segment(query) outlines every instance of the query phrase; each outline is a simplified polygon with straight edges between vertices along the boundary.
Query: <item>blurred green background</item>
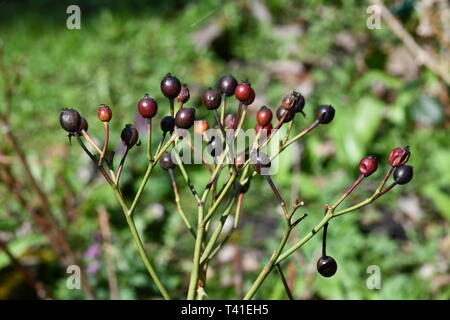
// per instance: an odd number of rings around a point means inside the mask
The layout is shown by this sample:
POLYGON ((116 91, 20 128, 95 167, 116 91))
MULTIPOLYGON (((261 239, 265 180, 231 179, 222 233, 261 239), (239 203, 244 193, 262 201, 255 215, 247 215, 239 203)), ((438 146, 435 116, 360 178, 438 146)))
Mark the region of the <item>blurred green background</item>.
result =
MULTIPOLYGON (((307 204, 301 209, 309 214, 291 240, 296 241, 321 219, 324 204, 334 202, 358 175, 357 164, 362 157, 371 154, 379 159, 380 169, 344 203, 349 205, 370 195, 386 170, 387 156, 393 147, 407 145, 411 147, 415 176, 410 184, 399 187, 368 207, 332 221, 329 228, 328 253, 338 261, 338 273, 328 280, 317 274, 315 267, 321 248, 320 236, 314 238, 284 264, 287 277, 298 299, 450 299, 450 196, 450 138, 450 87, 436 75, 418 64, 383 20, 380 29, 368 29, 367 24, 369 2, 355 0, 327 1, 314 0, 162 1, 78 1, 81 11, 81 30, 69 30, 66 25, 68 3, 61 1, 0 2, 0 40, 6 73, 20 75, 10 111, 6 106, 5 81, 0 80, 1 96, 0 112, 7 115, 12 129, 26 155, 33 173, 50 197, 52 207, 71 244, 88 268, 88 280, 99 298, 110 299, 107 263, 101 245, 98 211, 104 205, 110 217, 114 263, 120 299, 160 298, 139 258, 120 208, 110 190, 75 143, 71 146, 58 122, 59 111, 65 107, 75 107, 88 119, 91 135, 101 138, 103 127, 97 120, 96 109, 101 102, 113 107, 111 143, 119 146, 122 126, 135 121, 137 101, 148 91, 160 104, 159 120, 168 106, 159 89, 160 80, 169 71, 189 85, 192 97, 188 105, 198 107, 196 116, 213 121, 212 115, 202 109, 199 97, 206 87, 215 86, 220 76, 232 73, 238 80, 249 79, 258 95, 245 125, 253 128, 255 111, 264 103, 275 110, 284 95, 296 88, 306 96, 306 118, 296 117, 294 127, 297 131, 312 123, 314 106, 331 103, 336 109, 336 117, 331 124, 321 127, 283 154, 279 173, 273 177, 285 197, 291 201, 298 197, 307 204), (370 290, 366 283, 370 265, 379 266, 381 273, 381 289, 370 290)), ((3 129, 0 140, 0 238, 14 257, 37 279, 45 285, 50 296, 57 299, 84 299, 81 290, 68 290, 66 268, 30 217, 39 207, 39 202, 3 129), (22 203, 4 179, 15 177, 17 190, 24 197, 22 203)), ((233 299, 247 289, 278 243, 284 226, 276 198, 262 178, 255 178, 245 200, 241 227, 212 265, 206 290, 209 299, 233 299)), ((184 298, 188 282, 193 242, 177 214, 167 173, 157 167, 136 214, 136 221, 163 281, 175 297, 184 298)), ((443 21, 429 18, 425 2, 432 3, 430 14, 436 14, 437 1, 386 1, 387 5, 419 44, 450 61, 450 37, 443 21)), ((36 293, 4 251, 0 251, 0 299, 37 298, 36 293)), ((131 150, 121 182, 128 201, 137 188, 146 166, 144 147, 131 150)), ((256 296, 263 299, 286 299, 283 287, 274 271, 256 296)), ((195 222, 195 203, 180 178, 179 184, 186 213, 195 222)), ((201 190, 208 178, 207 171, 199 166, 188 166, 194 182, 201 190)))

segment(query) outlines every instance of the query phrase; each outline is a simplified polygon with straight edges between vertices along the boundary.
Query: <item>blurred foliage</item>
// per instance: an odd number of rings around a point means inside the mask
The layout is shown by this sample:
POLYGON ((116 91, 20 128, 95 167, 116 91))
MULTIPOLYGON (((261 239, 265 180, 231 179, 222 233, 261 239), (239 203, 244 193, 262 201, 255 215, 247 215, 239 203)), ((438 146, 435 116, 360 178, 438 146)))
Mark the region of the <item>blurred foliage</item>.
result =
MULTIPOLYGON (((201 90, 214 85, 221 75, 231 73, 238 79, 249 78, 257 93, 257 100, 247 121, 248 128, 254 126, 254 111, 263 104, 276 108, 282 97, 297 88, 307 96, 306 118, 297 117, 294 128, 299 131, 311 122, 314 106, 331 103, 336 109, 336 118, 330 125, 324 126, 282 155, 280 169, 274 179, 287 199, 293 193, 305 202, 309 217, 300 224, 292 242, 299 238, 321 219, 323 204, 334 202, 357 175, 357 165, 362 156, 372 154, 378 157, 381 168, 344 205, 370 195, 386 168, 386 158, 393 146, 410 145, 415 176, 410 184, 398 188, 367 208, 332 221, 329 230, 329 252, 338 262, 338 272, 331 280, 316 276, 315 263, 320 253, 320 237, 315 237, 284 265, 294 286, 294 295, 299 298, 342 299, 449 299, 450 197, 449 89, 425 68, 419 68, 412 78, 390 71, 389 60, 402 45, 385 24, 379 29, 369 30, 366 25, 368 4, 357 0, 323 1, 319 0, 159 1, 78 1, 82 13, 80 30, 67 30, 66 25, 66 1, 3 1, 0 5, 0 36, 6 65, 21 75, 10 116, 12 129, 26 152, 34 173, 49 194, 59 220, 70 236, 70 242, 82 255, 93 242, 99 231, 97 208, 102 204, 107 207, 111 220, 115 258, 121 298, 127 299, 159 297, 138 256, 120 209, 107 185, 94 175, 89 160, 74 143, 71 147, 57 120, 62 107, 76 107, 89 121, 91 135, 101 138, 103 128, 96 120, 96 107, 103 102, 113 107, 111 142, 119 144, 120 131, 125 124, 135 121, 137 100, 147 91, 160 103, 159 118, 168 106, 159 89, 160 80, 169 71, 190 85, 192 98, 188 105, 199 106, 201 90), (370 265, 380 266, 381 290, 369 290, 366 284, 370 265)), ((182 298, 186 289, 193 248, 192 239, 177 215, 168 176, 158 168, 152 177, 136 215, 137 224, 163 281, 175 297, 182 298)), ((36 251, 47 247, 46 241, 30 223, 29 214, 0 183, 0 236, 6 239, 13 254, 33 266, 36 274, 51 290, 52 296, 59 299, 84 298, 78 290, 67 290, 65 268, 56 257, 36 251), (34 260, 26 259, 33 252, 34 260)), ((257 273, 252 268, 255 262, 261 267, 278 243, 283 225, 277 202, 263 179, 256 178, 245 200, 242 225, 228 247, 240 251, 245 271, 245 288, 251 284, 257 273)), ((235 263, 224 254, 219 262, 213 263, 206 290, 209 298, 236 298, 234 283, 235 263)), ((133 195, 145 170, 144 148, 135 148, 130 153, 121 182, 128 200, 133 195)), ((397 12, 413 34, 420 18, 413 5, 399 6, 412 1, 388 1, 397 12)), ((88 278, 100 298, 109 299, 108 281, 104 258, 100 258, 101 268, 88 278)), ((275 271, 260 289, 257 298, 284 299, 285 294, 275 271)), ((181 195, 186 213, 195 222, 195 204, 180 178, 181 195)), ((188 166, 194 184, 201 186, 208 180, 207 171, 197 166, 188 166)), ((8 275, 14 268, 6 256, 0 253, 0 279, 16 279, 8 275)), ((17 287, 0 280, 0 298, 17 297, 17 287)), ((13 156, 9 143, 1 137, 0 153, 13 156)), ((27 182, 19 166, 14 163, 12 169, 26 187, 27 182)), ((29 188, 22 190, 31 204, 37 201, 29 188)), ((213 120, 212 115, 198 107, 198 117, 213 120)), ((28 291, 19 297, 33 298, 28 291)))

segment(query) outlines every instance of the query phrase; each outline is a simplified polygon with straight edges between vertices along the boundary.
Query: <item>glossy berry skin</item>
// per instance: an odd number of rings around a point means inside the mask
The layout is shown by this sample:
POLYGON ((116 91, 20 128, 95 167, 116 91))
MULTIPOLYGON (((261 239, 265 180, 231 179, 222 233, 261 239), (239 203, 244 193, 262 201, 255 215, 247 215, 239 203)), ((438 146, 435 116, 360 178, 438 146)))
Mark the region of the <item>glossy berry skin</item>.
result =
POLYGON ((394 172, 393 176, 396 183, 400 185, 402 185, 406 184, 412 180, 413 176, 413 167, 408 165, 402 165, 404 166, 397 167, 394 172))
POLYGON ((175 100, 178 102, 183 104, 189 101, 190 97, 190 92, 186 85, 183 85, 181 88, 180 92, 176 98, 175 100))
POLYGON ((227 96, 232 96, 235 92, 235 90, 238 84, 236 79, 231 75, 227 75, 222 77, 221 77, 218 83, 218 87, 221 93, 226 95, 227 96))
POLYGON ((157 102, 147 94, 145 94, 143 98, 139 101, 137 105, 139 114, 143 117, 149 119, 153 118, 156 115, 158 108, 157 102))
POLYGON ((127 124, 121 133, 121 139, 124 145, 126 145, 128 149, 130 149, 137 143, 139 136, 138 131, 133 125, 129 124, 127 124))
POLYGON ((323 256, 318 260, 317 265, 317 269, 320 274, 325 277, 330 277, 334 275, 336 273, 337 269, 337 264, 335 260, 332 257, 328 256, 323 256))
POLYGON ((161 157, 159 163, 160 161, 160 166, 165 170, 170 170, 175 168, 176 166, 177 165, 173 162, 171 153, 167 152, 165 152, 161 157))
MULTIPOLYGON (((265 126, 260 126, 262 125, 258 124, 255 126, 255 133, 258 134, 261 130, 265 130, 265 132, 266 136, 270 135, 271 131, 272 131, 273 127, 271 123, 269 123, 269 124, 265 126)), ((263 134, 262 132, 261 135, 263 134)))
POLYGON ((99 106, 98 111, 98 118, 103 122, 108 122, 111 120, 112 116, 112 111, 110 107, 104 104, 103 104, 99 106))
POLYGON ((408 146, 404 146, 406 147, 400 147, 394 148, 391 152, 388 160, 390 165, 393 167, 399 167, 407 163, 410 157, 410 151, 408 146))
POLYGON ((376 158, 371 156, 369 156, 362 159, 359 164, 359 168, 360 174, 365 176, 365 177, 369 176, 374 173, 377 169, 378 165, 376 158))
POLYGON ((177 113, 175 119, 175 123, 178 128, 187 129, 191 128, 194 124, 195 120, 195 110, 191 108, 180 108, 177 113))
POLYGON ((66 131, 70 133, 74 133, 79 131, 80 130, 81 120, 81 116, 78 111, 77 111, 73 109, 63 109, 60 114, 60 115, 59 119, 61 127, 66 131))
POLYGON ((219 109, 221 102, 221 96, 219 92, 219 91, 210 88, 203 94, 202 98, 202 102, 205 107, 209 110, 219 109))
POLYGON ((247 105, 251 105, 254 101, 256 96, 255 97, 255 92, 253 88, 251 88, 251 94, 249 98, 247 100, 243 101, 243 104, 249 106, 247 105))
POLYGON ((207 145, 207 149, 211 156, 213 157, 220 156, 222 153, 224 149, 224 146, 221 138, 214 136, 212 136, 207 145))
POLYGON ((225 117, 224 122, 224 126, 228 129, 233 129, 235 125, 236 121, 236 119, 235 115, 231 114, 229 114, 225 117))
POLYGON ((259 174, 266 174, 271 166, 271 162, 269 157, 263 152, 259 151, 255 151, 250 154, 250 162, 252 165, 255 171, 259 174))
POLYGON ((81 120, 79 130, 80 134, 83 130, 86 132, 88 131, 88 123, 86 119, 82 117, 81 116, 81 120))
POLYGON ((163 118, 162 118, 160 122, 160 127, 163 132, 164 133, 171 132, 174 130, 175 126, 175 118, 171 116, 167 116, 163 118))
POLYGON ((277 110, 276 115, 278 120, 281 121, 281 120, 286 113, 288 113, 287 114, 283 122, 283 123, 287 123, 293 120, 295 116, 295 112, 293 110, 289 110, 289 111, 281 107, 280 106, 277 110))
POLYGON ((205 120, 198 120, 200 121, 196 121, 194 125, 194 132, 200 135, 201 135, 209 129, 209 125, 207 121, 205 120))
POLYGON ((251 98, 252 93, 252 89, 249 83, 248 82, 244 82, 236 86, 235 93, 235 95, 238 100, 242 102, 244 102, 251 98))
POLYGON ((291 94, 284 97, 281 103, 281 107, 287 110, 291 110, 293 108, 295 100, 295 96, 292 94, 291 94))
POLYGON ((264 106, 262 107, 261 107, 256 116, 257 123, 262 126, 265 126, 271 123, 273 116, 272 112, 268 107, 264 106))
POLYGON ((169 73, 162 79, 161 83, 160 88, 161 86, 161 91, 164 95, 165 96, 170 99, 175 99, 179 94, 181 90, 181 84, 178 78, 174 77, 169 73))
POLYGON ((333 119, 335 114, 335 109, 330 105, 320 105, 316 110, 316 119, 322 124, 326 124, 330 123, 333 119))
POLYGON ((304 110, 305 103, 305 99, 303 95, 296 91, 295 90, 293 94, 296 96, 296 99, 294 103, 293 109, 295 113, 302 113, 304 116, 303 108, 304 110))

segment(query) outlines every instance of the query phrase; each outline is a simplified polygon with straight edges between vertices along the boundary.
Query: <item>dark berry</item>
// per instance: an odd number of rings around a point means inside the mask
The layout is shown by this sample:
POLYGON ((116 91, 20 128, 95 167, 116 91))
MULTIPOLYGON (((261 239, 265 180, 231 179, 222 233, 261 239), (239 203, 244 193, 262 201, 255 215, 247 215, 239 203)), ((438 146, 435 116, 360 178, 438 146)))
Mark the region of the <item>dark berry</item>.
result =
POLYGON ((318 260, 317 265, 317 269, 320 274, 325 277, 330 277, 334 275, 336 273, 337 269, 337 264, 335 260, 332 257, 328 256, 323 256, 318 260))
POLYGON ((320 105, 316 110, 316 118, 319 122, 323 124, 327 124, 331 122, 333 120, 335 113, 335 109, 330 105, 320 105))
POLYGON ((293 92, 295 93, 293 93, 296 98, 296 99, 293 106, 294 112, 299 113, 299 112, 303 114, 304 115, 303 111, 305 104, 305 99, 303 95, 296 91, 293 92))
POLYGON ((135 145, 138 140, 139 136, 138 131, 133 125, 129 124, 127 124, 121 133, 121 139, 124 145, 126 145, 128 149, 130 149, 135 145))
POLYGON ((179 94, 181 90, 181 84, 178 78, 174 77, 169 73, 162 79, 161 84, 161 91, 164 95, 165 96, 170 99, 175 99, 179 94))
POLYGON ((378 164, 376 158, 371 156, 369 156, 362 159, 359 164, 359 168, 360 174, 364 175, 365 177, 369 176, 377 170, 378 164))
POLYGON ((157 102, 147 94, 145 94, 143 98, 138 102, 138 111, 141 116, 145 118, 152 118, 156 115, 158 108, 157 102))
POLYGON ((171 132, 174 130, 175 126, 175 118, 171 116, 165 116, 165 117, 161 119, 160 124, 161 129, 163 132, 164 133, 171 132))
POLYGON ((159 162, 161 167, 166 170, 174 169, 176 166, 175 162, 172 160, 172 156, 171 153, 167 152, 165 152, 161 157, 159 162))
POLYGON ((213 157, 220 156, 222 153, 224 149, 224 146, 221 138, 220 137, 212 136, 208 143, 207 144, 207 150, 210 154, 213 157))
POLYGON ((269 168, 270 168, 271 164, 270 158, 263 152, 259 151, 255 151, 250 154, 250 162, 252 165, 255 171, 260 174, 264 174, 267 173, 269 168))
POLYGON ((251 98, 252 93, 252 89, 249 83, 245 81, 244 82, 236 86, 235 93, 236 98, 240 101, 243 102, 244 102, 250 98, 251 98))
POLYGON ((219 108, 221 103, 221 96, 219 92, 219 91, 210 88, 203 94, 202 98, 202 102, 205 107, 209 110, 213 110, 219 108))
POLYGON ((79 132, 83 131, 83 129, 86 133, 88 130, 88 123, 86 119, 82 117, 81 118, 80 126, 79 128, 79 132))
POLYGON ((228 129, 233 129, 235 125, 237 120, 236 119, 235 115, 231 114, 229 114, 225 117, 224 122, 224 126, 228 129))
POLYGON ((194 124, 195 118, 195 110, 191 108, 180 108, 177 113, 175 119, 175 123, 178 128, 187 129, 191 128, 194 124))
POLYGON ((287 110, 291 110, 294 105, 295 100, 295 96, 292 94, 291 94, 284 97, 281 103, 281 107, 287 110))
POLYGON ((408 165, 402 165, 404 166, 397 167, 394 172, 393 176, 396 183, 400 185, 402 185, 406 184, 412 180, 413 176, 413 167, 408 165))
POLYGON ((283 123, 287 123, 293 120, 295 116, 295 112, 292 110, 287 110, 281 107, 280 106, 277 110, 276 115, 278 120, 281 121, 281 120, 284 116, 287 112, 287 114, 283 122, 283 123))
POLYGON ((187 102, 190 98, 190 92, 186 85, 183 85, 181 88, 180 92, 176 98, 176 101, 183 104, 187 102))
POLYGON ((236 87, 238 84, 236 79, 231 75, 227 75, 222 77, 221 77, 218 84, 218 87, 221 93, 226 95, 227 96, 231 96, 234 94, 236 87))
POLYGON ((200 121, 196 121, 194 125, 194 132, 200 135, 201 135, 206 131, 209 129, 209 125, 207 121, 205 120, 198 120, 200 121))
POLYGON ((104 104, 103 104, 99 106, 98 111, 98 118, 103 122, 108 122, 111 120, 112 116, 112 111, 110 107, 104 104))
POLYGON ((251 88, 251 94, 249 98, 247 100, 243 101, 243 104, 249 106, 247 105, 251 105, 254 102, 255 98, 255 92, 253 88, 251 88))
POLYGON ((77 111, 73 109, 63 109, 60 114, 60 119, 59 117, 61 127, 65 130, 70 133, 74 133, 79 131, 80 130, 81 120, 81 116, 78 111, 77 111))
POLYGON ((404 146, 406 147, 398 147, 393 149, 390 154, 389 158, 389 162, 392 167, 399 167, 407 163, 410 157, 410 151, 408 146, 404 146))
POLYGON ((268 107, 264 106, 262 107, 261 107, 256 116, 257 123, 262 126, 265 126, 271 123, 273 116, 272 112, 268 107))

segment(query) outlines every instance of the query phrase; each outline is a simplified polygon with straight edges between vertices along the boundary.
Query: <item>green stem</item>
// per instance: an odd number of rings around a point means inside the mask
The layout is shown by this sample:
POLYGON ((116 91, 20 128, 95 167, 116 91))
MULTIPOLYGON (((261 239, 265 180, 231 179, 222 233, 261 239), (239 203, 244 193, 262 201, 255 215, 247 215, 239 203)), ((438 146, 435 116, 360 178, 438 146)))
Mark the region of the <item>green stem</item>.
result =
POLYGON ((287 282, 287 281, 283 273, 281 266, 278 264, 276 264, 277 271, 278 271, 284 287, 287 295, 290 301, 291 300, 295 300, 287 282))
POLYGON ((204 200, 203 203, 200 203, 198 209, 198 220, 197 235, 195 243, 193 262, 193 267, 191 273, 189 286, 187 300, 195 300, 196 294, 198 283, 200 267, 200 263, 201 249, 203 241, 203 237, 205 229, 205 224, 203 224, 204 200))

